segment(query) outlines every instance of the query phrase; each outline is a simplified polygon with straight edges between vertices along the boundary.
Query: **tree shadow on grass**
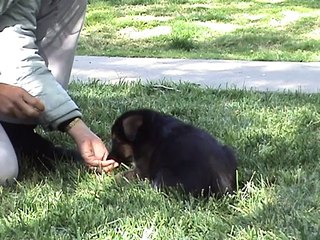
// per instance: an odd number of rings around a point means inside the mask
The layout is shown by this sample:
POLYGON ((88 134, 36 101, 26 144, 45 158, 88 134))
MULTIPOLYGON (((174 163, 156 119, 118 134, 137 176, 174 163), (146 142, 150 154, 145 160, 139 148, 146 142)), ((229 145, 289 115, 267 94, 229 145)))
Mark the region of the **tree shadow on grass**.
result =
POLYGON ((283 5, 291 7, 299 6, 303 7, 319 9, 320 8, 320 4, 319 1, 315 0, 285 0, 287 1, 277 3, 280 5, 283 5))
MULTIPOLYGON (((247 236, 251 236, 251 239, 260 239, 266 236, 272 239, 319 239, 319 198, 320 194, 319 181, 319 165, 311 166, 308 164, 302 164, 301 168, 291 169, 280 169, 279 180, 276 184, 270 185, 266 185, 256 192, 262 192, 263 198, 256 202, 252 210, 249 211, 244 208, 240 209, 244 202, 240 201, 234 205, 240 214, 231 219, 236 227, 237 230, 232 234, 236 239, 243 235, 243 229, 247 229, 247 236)), ((256 198, 255 193, 247 193, 243 201, 254 201, 256 198)))
MULTIPOLYGON (((265 3, 259 2, 254 2, 253 7, 265 6, 266 4, 294 7, 298 6, 310 8, 318 8, 320 7, 320 3, 316 0, 287 0, 283 1, 275 2, 270 1, 270 2, 266 1, 265 3)), ((159 2, 155 0, 111 0, 105 1, 107 0, 101 0, 101 2, 105 2, 109 4, 114 6, 133 5, 146 5, 155 4, 159 2)), ((179 4, 193 3, 191 1, 185 0, 176 0, 171 2, 179 4)), ((228 0, 230 1, 222 0, 217 1, 219 2, 227 4, 229 3, 227 2, 234 3, 234 1, 230 0, 228 0)), ((98 1, 93 1, 96 2, 100 2, 98 1)), ((90 0, 89 3, 90 5, 90 0)), ((243 1, 246 2, 248 1, 243 1)))
MULTIPOLYGON (((260 1, 244 0, 236 1, 237 2, 252 2, 252 4, 249 9, 260 9, 261 7, 272 6, 281 6, 296 7, 300 6, 303 7, 312 8, 316 8, 316 9, 320 7, 320 5, 319 1, 315 0, 294 0, 274 1, 260 1)), ((219 0, 216 2, 218 2, 225 4, 234 3, 236 2, 232 0, 219 0)))
MULTIPOLYGON (((254 60, 260 60, 277 59, 277 57, 271 55, 278 55, 281 59, 281 53, 289 53, 287 52, 297 53, 297 58, 301 55, 301 59, 294 59, 296 61, 303 61, 304 56, 300 53, 304 51, 309 52, 316 51, 320 51, 320 42, 317 40, 309 40, 301 39, 297 37, 288 36, 288 34, 284 34, 283 31, 271 30, 252 28, 246 29, 240 29, 224 35, 213 40, 211 44, 205 43, 203 44, 206 45, 212 46, 216 49, 221 49, 221 54, 227 55, 228 54, 242 54, 247 55, 249 52, 251 56, 252 54, 254 60), (266 57, 263 57, 263 59, 255 58, 256 51, 259 57, 261 53, 265 52, 266 57), (269 58, 266 56, 270 54, 269 58)), ((294 24, 290 24, 287 28, 301 27, 299 22, 294 24)), ((303 31, 312 31, 312 28, 307 28, 303 31)), ((302 22, 305 20, 301 20, 302 22)))

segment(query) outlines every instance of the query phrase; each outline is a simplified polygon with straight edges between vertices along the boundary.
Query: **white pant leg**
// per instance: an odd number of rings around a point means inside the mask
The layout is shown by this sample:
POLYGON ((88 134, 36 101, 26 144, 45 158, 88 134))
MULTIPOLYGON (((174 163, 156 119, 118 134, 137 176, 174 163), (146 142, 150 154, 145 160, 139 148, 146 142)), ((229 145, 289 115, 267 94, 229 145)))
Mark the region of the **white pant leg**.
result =
POLYGON ((15 178, 17 178, 19 169, 18 164, 17 156, 16 155, 12 145, 6 133, 1 124, 0 125, 0 185, 5 185, 9 183, 14 181, 15 178))
POLYGON ((46 0, 42 0, 41 3, 40 11, 37 18, 37 25, 36 36, 40 54, 45 60, 48 67, 57 81, 65 88, 67 88, 69 81, 78 39, 83 25, 87 3, 87 0, 56 0, 50 1, 46 0))

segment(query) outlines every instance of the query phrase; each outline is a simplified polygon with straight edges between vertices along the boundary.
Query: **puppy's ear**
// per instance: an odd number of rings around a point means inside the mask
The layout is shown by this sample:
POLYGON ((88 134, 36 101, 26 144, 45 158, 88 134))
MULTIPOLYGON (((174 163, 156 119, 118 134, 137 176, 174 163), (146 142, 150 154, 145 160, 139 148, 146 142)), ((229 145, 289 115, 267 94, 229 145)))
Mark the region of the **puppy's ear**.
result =
POLYGON ((143 123, 143 117, 140 115, 133 115, 124 119, 122 123, 123 125, 124 133, 128 140, 132 141, 135 139, 137 132, 139 128, 143 123))

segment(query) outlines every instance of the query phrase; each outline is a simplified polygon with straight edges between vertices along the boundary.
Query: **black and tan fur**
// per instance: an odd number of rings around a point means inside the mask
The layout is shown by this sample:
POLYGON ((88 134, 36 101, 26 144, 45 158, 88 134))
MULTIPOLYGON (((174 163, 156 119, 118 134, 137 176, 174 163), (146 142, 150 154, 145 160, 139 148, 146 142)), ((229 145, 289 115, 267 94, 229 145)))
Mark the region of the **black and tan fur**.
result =
POLYGON ((232 150, 228 147, 219 143, 215 138, 205 131, 183 122, 171 116, 147 109, 139 109, 126 112, 117 119, 112 127, 112 147, 109 158, 114 158, 116 161, 128 164, 133 160, 135 166, 134 170, 126 173, 126 177, 131 178, 137 174, 140 178, 148 178, 154 187, 159 188, 181 186, 185 192, 190 193, 195 196, 203 195, 207 196, 213 193, 218 196, 235 190, 236 172, 237 162, 232 150))

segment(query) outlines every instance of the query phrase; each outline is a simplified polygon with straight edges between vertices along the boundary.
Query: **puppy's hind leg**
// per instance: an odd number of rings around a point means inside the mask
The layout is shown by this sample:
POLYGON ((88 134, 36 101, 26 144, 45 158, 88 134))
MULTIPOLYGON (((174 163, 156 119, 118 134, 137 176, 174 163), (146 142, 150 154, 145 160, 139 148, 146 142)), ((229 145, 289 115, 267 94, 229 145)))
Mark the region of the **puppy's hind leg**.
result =
POLYGON ((183 199, 185 197, 191 196, 188 194, 190 194, 195 197, 201 196, 203 192, 203 196, 207 196, 207 189, 201 189, 198 185, 196 180, 194 184, 190 184, 189 180, 179 178, 177 175, 175 175, 173 171, 163 169, 163 170, 158 171, 155 176, 151 181, 152 185, 156 190, 160 190, 163 192, 172 194, 180 199, 183 195, 183 199))
POLYGON ((227 193, 233 193, 236 189, 236 176, 237 160, 232 149, 231 149, 227 146, 223 146, 224 156, 223 161, 219 162, 214 169, 212 173, 211 186, 210 185, 211 190, 210 191, 216 195, 218 197, 220 197, 227 193))

